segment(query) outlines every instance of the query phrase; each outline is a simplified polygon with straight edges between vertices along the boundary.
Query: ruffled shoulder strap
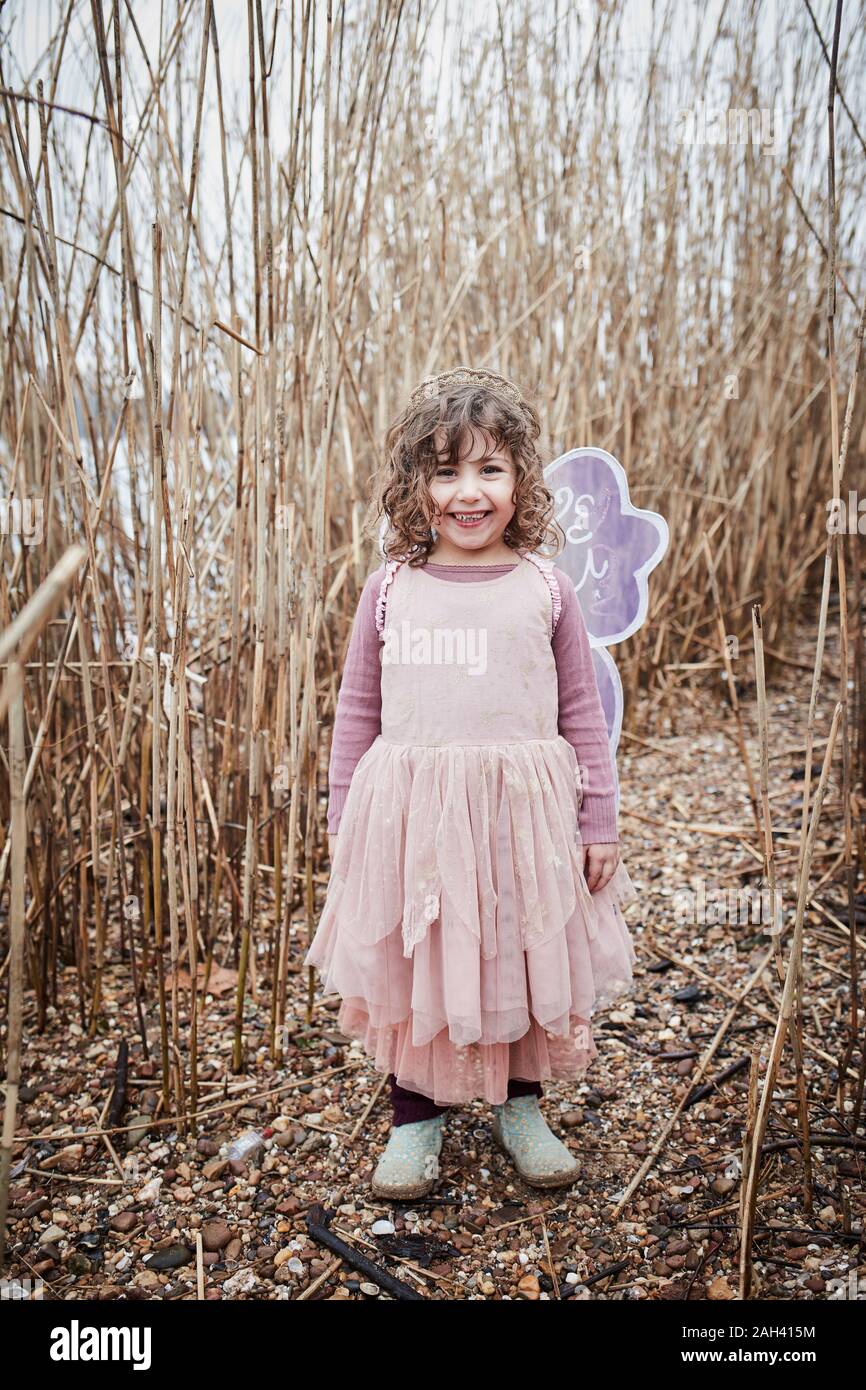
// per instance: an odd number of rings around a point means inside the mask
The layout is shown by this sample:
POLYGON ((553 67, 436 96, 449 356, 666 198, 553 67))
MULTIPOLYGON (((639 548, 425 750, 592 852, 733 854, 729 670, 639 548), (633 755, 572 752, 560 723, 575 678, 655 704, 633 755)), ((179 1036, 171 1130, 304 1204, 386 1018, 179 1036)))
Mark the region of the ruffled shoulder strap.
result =
MULTIPOLYGON (((551 596, 551 637, 553 637, 560 616, 562 603, 559 584, 555 574, 552 560, 524 549, 517 553, 534 564, 539 570, 548 586, 551 596)), ((384 627, 388 588, 392 582, 397 571, 407 557, 394 557, 386 563, 376 602, 376 626, 380 639, 384 641, 384 627)))
POLYGON ((551 638, 553 637, 561 613, 562 601, 560 589, 552 560, 525 549, 521 549, 519 553, 537 567, 545 581, 550 591, 552 603, 551 622, 551 638))
POLYGON ((380 639, 384 641, 384 627, 387 592, 397 570, 407 557, 396 557, 386 562, 383 578, 380 583, 376 606, 376 626, 380 639))

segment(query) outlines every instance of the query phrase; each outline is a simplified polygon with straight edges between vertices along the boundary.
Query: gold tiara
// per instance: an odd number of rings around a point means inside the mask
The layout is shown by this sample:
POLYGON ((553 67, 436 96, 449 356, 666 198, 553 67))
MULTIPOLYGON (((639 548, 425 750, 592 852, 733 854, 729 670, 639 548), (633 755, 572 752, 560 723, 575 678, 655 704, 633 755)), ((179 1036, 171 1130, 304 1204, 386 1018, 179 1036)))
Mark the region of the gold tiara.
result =
POLYGON ((415 387, 410 396, 410 404, 419 404, 425 400, 434 398, 452 386, 463 385, 485 386, 504 394, 520 407, 525 408, 526 403, 522 394, 515 384, 501 375, 481 369, 475 369, 461 366, 424 379, 415 387))

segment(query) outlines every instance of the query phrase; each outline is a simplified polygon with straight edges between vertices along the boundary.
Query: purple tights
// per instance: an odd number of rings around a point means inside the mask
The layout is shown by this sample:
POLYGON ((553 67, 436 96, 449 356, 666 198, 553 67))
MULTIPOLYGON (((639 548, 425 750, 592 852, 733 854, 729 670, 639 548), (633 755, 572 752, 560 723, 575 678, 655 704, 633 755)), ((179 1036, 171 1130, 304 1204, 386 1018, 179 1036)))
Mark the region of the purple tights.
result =
MULTIPOLYGON (((430 1119, 445 1112, 449 1107, 436 1105, 430 1098, 422 1094, 405 1089, 397 1084, 395 1074, 389 1074, 393 1112, 392 1126, 396 1126, 430 1119)), ((508 1080, 507 1097, 511 1098, 520 1095, 535 1094, 540 1098, 543 1094, 540 1082, 513 1078, 508 1080)))

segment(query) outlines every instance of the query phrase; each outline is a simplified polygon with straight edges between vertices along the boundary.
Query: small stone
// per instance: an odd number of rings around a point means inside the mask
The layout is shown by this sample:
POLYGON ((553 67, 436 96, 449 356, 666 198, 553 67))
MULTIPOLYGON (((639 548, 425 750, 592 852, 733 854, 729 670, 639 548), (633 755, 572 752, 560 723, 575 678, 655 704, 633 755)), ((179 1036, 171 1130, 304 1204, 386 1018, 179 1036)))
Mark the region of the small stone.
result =
POLYGON ((672 1240, 666 1243, 665 1250, 667 1256, 684 1255, 689 1254, 692 1248, 689 1242, 684 1240, 672 1240))
POLYGON ((127 1234, 136 1226, 140 1223, 141 1217, 130 1209, 119 1213, 110 1220, 110 1229, 123 1234, 127 1234))
POLYGON ((731 1191, 736 1185, 735 1180, 723 1177, 718 1177, 711 1184, 711 1190, 718 1195, 725 1195, 731 1191))
POLYGON ((41 1197, 36 1199, 25 1207, 23 1214, 26 1219, 30 1219, 35 1216, 50 1208, 50 1201, 45 1197, 41 1197))
POLYGON ((360 1285, 361 1292, 368 1296, 373 1297, 378 1296, 380 1291, 378 1286, 370 1282, 362 1282, 360 1285))
POLYGON ((393 1223, 385 1219, 380 1219, 373 1223, 370 1229, 373 1235, 386 1235, 395 1233, 395 1227, 393 1223))
POLYGON ((518 1296, 523 1299, 533 1301, 538 1300, 540 1296, 540 1288, 538 1278, 531 1274, 526 1274, 520 1280, 517 1286, 518 1296))
POLYGON ((162 1176, 157 1176, 141 1188, 137 1195, 138 1202, 148 1203, 155 1202, 158 1198, 162 1182, 162 1176))
POLYGON ((233 1172, 235 1163, 247 1163, 254 1166, 259 1160, 264 1144, 262 1136, 258 1131, 248 1130, 238 1137, 228 1148, 226 1155, 233 1172))
POLYGON ((149 1133, 153 1122, 151 1115, 137 1114, 129 1118, 126 1127, 125 1144, 126 1152, 140 1145, 149 1133))
POLYGON ((152 1256, 146 1257, 148 1270, 168 1270, 176 1268, 188 1263, 193 1259, 193 1251, 184 1245, 178 1244, 173 1244, 156 1252, 152 1256))
POLYGON ((39 1236, 39 1245, 48 1245, 59 1239, 64 1238, 66 1233, 58 1226, 52 1224, 39 1236))
POLYGON ((80 1165, 84 1150, 84 1146, 81 1142, 63 1147, 56 1153, 43 1160, 40 1166, 44 1169, 58 1169, 63 1172, 71 1173, 77 1171, 80 1165))
POLYGON ((202 1239, 204 1249, 212 1252, 221 1250, 231 1241, 231 1232, 226 1222, 222 1220, 208 1222, 203 1226, 202 1239))

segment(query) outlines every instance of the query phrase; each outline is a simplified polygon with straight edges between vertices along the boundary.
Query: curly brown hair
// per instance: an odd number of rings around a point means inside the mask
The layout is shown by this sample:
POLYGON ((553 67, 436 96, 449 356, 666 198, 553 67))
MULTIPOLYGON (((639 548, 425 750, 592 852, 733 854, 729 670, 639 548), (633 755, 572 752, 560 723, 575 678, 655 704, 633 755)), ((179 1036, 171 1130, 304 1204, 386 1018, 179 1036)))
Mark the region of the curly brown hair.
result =
POLYGON ((445 459, 452 465, 457 462, 462 442, 473 426, 491 438, 494 448, 509 450, 517 475, 514 495, 515 513, 501 537, 509 548, 558 555, 565 543, 565 535, 554 516, 554 498, 544 481, 542 460, 536 444, 542 430, 537 410, 524 396, 519 403, 490 385, 450 384, 432 397, 418 401, 416 392, 388 429, 385 440, 386 458, 373 480, 373 494, 364 524, 365 533, 378 543, 381 516, 388 518, 389 530, 382 544, 387 559, 402 557, 415 567, 425 563, 437 539, 430 531, 436 508, 427 485, 445 459), (436 435, 441 429, 445 438, 436 449, 436 435))

